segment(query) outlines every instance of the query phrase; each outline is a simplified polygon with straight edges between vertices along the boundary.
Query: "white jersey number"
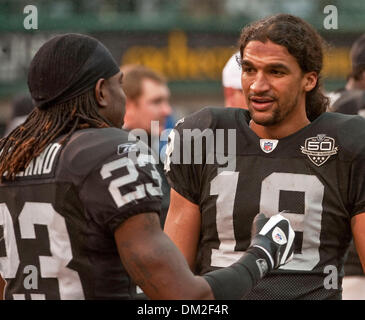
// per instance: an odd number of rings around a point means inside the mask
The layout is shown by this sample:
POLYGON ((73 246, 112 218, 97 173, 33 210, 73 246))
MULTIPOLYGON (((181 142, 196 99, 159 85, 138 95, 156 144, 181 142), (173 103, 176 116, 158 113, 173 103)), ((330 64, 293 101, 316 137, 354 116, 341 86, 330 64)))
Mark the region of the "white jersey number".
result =
POLYGON ((140 154, 137 159, 137 162, 140 167, 144 167, 146 164, 151 163, 152 167, 151 173, 152 177, 157 183, 159 187, 156 187, 151 183, 136 185, 135 190, 123 195, 120 193, 120 188, 126 185, 137 181, 139 174, 132 159, 125 157, 118 159, 106 164, 102 166, 100 173, 103 179, 111 178, 112 174, 112 171, 126 167, 128 174, 112 180, 109 185, 109 191, 117 207, 119 208, 133 201, 146 197, 146 191, 153 196, 162 195, 161 186, 162 181, 160 175, 154 165, 151 156, 144 154, 140 154))
MULTIPOLYGON (((279 203, 280 191, 296 191, 304 193, 304 214, 289 213, 287 212, 283 214, 290 221, 294 231, 303 232, 303 240, 301 253, 294 254, 293 260, 279 269, 311 271, 320 261, 319 252, 322 212, 322 203, 324 195, 324 186, 316 176, 310 175, 287 173, 280 173, 274 172, 263 180, 261 188, 260 205, 260 211, 268 217, 279 213, 279 203)), ((226 267, 230 265, 241 257, 242 253, 234 250, 236 243, 233 224, 233 210, 237 187, 239 172, 224 171, 217 175, 211 182, 210 195, 217 195, 216 221, 218 236, 220 244, 218 249, 212 249, 211 266, 220 267, 226 267)))
POLYGON ((212 249, 211 262, 211 266, 218 267, 226 267, 237 261, 242 255, 242 251, 235 251, 236 241, 234 233, 233 216, 234 203, 236 194, 239 174, 239 172, 223 171, 214 178, 211 183, 210 195, 218 195, 216 205, 216 223, 218 236, 220 244, 218 249, 212 249))
MULTIPOLYGON (((22 239, 36 239, 36 237, 34 225, 46 225, 49 235, 51 256, 39 256, 40 274, 42 278, 56 278, 58 281, 61 299, 84 299, 84 295, 79 275, 76 271, 66 268, 73 257, 71 245, 64 217, 55 211, 51 204, 47 203, 30 202, 26 202, 19 216, 20 235, 22 239)), ((5 203, 0 203, 0 225, 2 225, 4 230, 4 237, 7 256, 0 258, 0 270, 3 278, 12 279, 16 277, 20 262, 12 218, 10 213, 5 203)), ((45 294, 32 294, 30 298, 41 299, 45 299, 45 294)), ((14 299, 25 299, 25 294, 14 294, 14 299)))

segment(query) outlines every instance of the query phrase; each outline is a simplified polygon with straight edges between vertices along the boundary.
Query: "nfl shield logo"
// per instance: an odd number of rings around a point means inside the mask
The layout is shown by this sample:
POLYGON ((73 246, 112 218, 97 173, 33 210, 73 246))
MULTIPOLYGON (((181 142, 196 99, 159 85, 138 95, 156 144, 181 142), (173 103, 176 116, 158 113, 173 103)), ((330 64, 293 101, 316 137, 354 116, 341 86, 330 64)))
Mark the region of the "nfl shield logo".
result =
POLYGON ((264 149, 266 152, 270 152, 272 150, 273 144, 272 142, 265 142, 264 145, 264 149))
POLYGON ((273 151, 276 147, 279 141, 274 139, 260 139, 260 144, 262 151, 266 152, 264 153, 269 153, 273 151))

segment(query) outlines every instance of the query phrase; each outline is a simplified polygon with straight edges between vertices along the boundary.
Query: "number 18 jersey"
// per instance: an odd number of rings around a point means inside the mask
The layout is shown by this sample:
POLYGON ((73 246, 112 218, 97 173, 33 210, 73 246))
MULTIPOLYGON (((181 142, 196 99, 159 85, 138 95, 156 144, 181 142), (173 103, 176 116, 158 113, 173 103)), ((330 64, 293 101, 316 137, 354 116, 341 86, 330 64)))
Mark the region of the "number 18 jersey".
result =
POLYGON ((294 257, 292 261, 266 276, 246 298, 251 299, 340 299, 344 257, 352 237, 350 223, 351 217, 365 211, 365 120, 357 116, 324 113, 310 124, 297 132, 280 140, 260 139, 249 127, 250 116, 246 110, 229 108, 206 108, 178 123, 170 137, 166 167, 167 176, 172 188, 186 198, 199 206, 201 214, 201 233, 196 262, 196 273, 203 274, 217 268, 228 266, 237 260, 249 246, 251 225, 255 215, 260 212, 269 217, 283 211, 283 215, 289 219, 296 233, 294 257))

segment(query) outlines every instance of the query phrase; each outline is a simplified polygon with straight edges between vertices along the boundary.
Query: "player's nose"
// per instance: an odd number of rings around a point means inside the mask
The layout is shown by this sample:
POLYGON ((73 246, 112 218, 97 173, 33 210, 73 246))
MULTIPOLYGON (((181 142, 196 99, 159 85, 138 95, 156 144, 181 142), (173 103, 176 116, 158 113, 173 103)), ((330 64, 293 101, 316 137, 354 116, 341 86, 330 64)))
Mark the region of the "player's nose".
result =
POLYGON ((270 90, 270 84, 268 80, 263 72, 257 72, 254 79, 253 78, 252 82, 250 86, 250 90, 253 92, 251 93, 260 93, 265 92, 270 90))

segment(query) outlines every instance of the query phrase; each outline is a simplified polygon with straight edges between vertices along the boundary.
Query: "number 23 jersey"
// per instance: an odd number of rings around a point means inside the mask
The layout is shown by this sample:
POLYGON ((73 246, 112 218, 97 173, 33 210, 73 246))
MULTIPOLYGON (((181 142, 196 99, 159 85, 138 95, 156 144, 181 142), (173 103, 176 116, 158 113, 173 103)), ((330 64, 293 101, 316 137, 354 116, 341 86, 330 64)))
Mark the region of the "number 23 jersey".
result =
POLYGON ((48 146, 40 156, 33 160, 24 172, 18 174, 15 180, 0 184, 0 239, 4 236, 4 241, 0 242, 0 272, 7 282, 5 295, 6 299, 128 299, 135 297, 136 287, 125 270, 120 259, 114 237, 115 230, 130 217, 145 212, 160 212, 161 198, 161 179, 148 154, 148 150, 142 150, 136 143, 130 140, 127 132, 114 128, 77 130, 64 146, 56 141, 48 146))
POLYGON ((283 210, 296 232, 294 257, 292 261, 265 277, 246 298, 251 299, 337 299, 341 297, 344 257, 352 236, 350 222, 354 215, 365 212, 365 120, 358 116, 324 113, 309 125, 291 135, 279 140, 260 139, 249 127, 250 116, 246 110, 231 108, 206 108, 178 122, 170 137, 165 168, 169 183, 178 193, 199 206, 201 214, 201 232, 196 261, 196 273, 203 274, 217 268, 228 266, 237 260, 249 246, 252 221, 257 213, 262 212, 269 217, 283 210))

